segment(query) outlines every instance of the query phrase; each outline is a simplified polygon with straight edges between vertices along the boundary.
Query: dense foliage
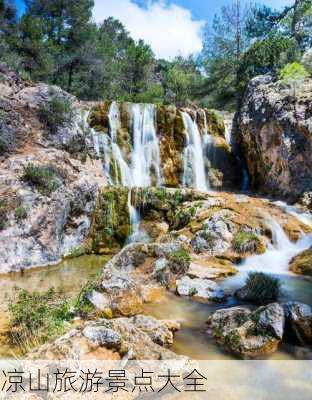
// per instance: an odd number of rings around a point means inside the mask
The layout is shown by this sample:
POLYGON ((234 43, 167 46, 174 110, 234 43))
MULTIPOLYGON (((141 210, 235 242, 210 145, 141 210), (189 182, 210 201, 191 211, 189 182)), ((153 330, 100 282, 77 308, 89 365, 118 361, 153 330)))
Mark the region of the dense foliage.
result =
POLYGON ((156 59, 149 45, 140 40, 133 40, 121 22, 111 17, 96 25, 92 19, 93 0, 26 0, 26 12, 19 18, 11 0, 0 0, 0 59, 26 77, 36 81, 43 81, 57 85, 82 99, 90 100, 109 99, 184 105, 192 102, 211 107, 235 108, 239 103, 247 83, 249 79, 259 74, 272 73, 278 77, 281 69, 287 64, 304 63, 306 69, 311 75, 311 55, 301 59, 312 43, 312 0, 293 0, 292 4, 278 11, 262 5, 245 6, 241 0, 233 0, 233 4, 223 7, 210 26, 208 23, 203 36, 203 49, 200 55, 185 58, 177 57, 170 61, 156 59))

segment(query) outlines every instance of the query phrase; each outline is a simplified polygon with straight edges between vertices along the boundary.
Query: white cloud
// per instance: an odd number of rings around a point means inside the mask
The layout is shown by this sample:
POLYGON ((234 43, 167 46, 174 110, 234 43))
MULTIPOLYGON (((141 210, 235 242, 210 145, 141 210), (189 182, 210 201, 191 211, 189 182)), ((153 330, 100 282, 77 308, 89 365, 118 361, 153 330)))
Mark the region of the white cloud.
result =
POLYGON ((200 51, 202 47, 201 31, 204 25, 204 21, 194 20, 189 10, 174 4, 169 4, 162 0, 152 2, 148 2, 146 8, 142 8, 130 0, 95 0, 95 5, 93 15, 96 22, 101 22, 106 18, 113 16, 121 21, 134 39, 143 39, 146 43, 150 44, 157 57, 169 59, 179 54, 186 56, 192 53, 200 51))

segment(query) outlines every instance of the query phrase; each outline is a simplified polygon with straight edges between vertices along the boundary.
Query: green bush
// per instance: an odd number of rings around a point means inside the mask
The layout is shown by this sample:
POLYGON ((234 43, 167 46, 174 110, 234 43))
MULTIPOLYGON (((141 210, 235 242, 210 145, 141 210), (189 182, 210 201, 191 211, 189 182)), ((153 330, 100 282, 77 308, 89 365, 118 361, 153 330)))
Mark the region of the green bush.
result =
POLYGON ((39 112, 40 120, 45 123, 48 127, 51 133, 55 132, 59 127, 71 127, 73 124, 75 113, 72 101, 68 98, 58 95, 52 95, 52 97, 45 103, 41 106, 39 112))
POLYGON ((30 163, 24 167, 24 171, 21 180, 30 184, 36 187, 40 193, 45 194, 49 194, 58 189, 62 184, 61 180, 59 176, 59 172, 54 166, 50 165, 42 165, 38 166, 33 164, 34 163, 30 163))
POLYGON ((26 218, 27 216, 27 210, 22 206, 18 206, 15 210, 15 218, 19 221, 20 221, 26 218))
POLYGON ((75 310, 78 314, 82 315, 86 315, 94 310, 94 306, 92 304, 88 299, 88 295, 94 290, 95 290, 99 289, 100 285, 100 281, 101 273, 99 273, 91 278, 82 286, 80 291, 76 298, 75 303, 75 310))
POLYGON ((279 279, 267 274, 260 272, 252 272, 249 273, 244 287, 238 290, 235 295, 239 298, 246 301, 250 301, 259 304, 266 304, 272 302, 277 301, 280 294, 280 290, 281 286, 279 279))
POLYGON ((289 83, 293 81, 298 81, 303 80, 309 76, 309 74, 306 70, 304 66, 297 62, 292 62, 294 63, 289 63, 284 66, 281 70, 279 74, 279 76, 280 80, 284 82, 289 83))
POLYGON ((169 257, 169 267, 171 271, 175 274, 185 274, 190 266, 191 258, 189 254, 186 250, 182 249, 181 249, 171 253, 169 257))
POLYGON ((70 321, 73 317, 71 309, 71 304, 61 291, 57 292, 53 288, 42 294, 38 292, 31 293, 22 289, 16 289, 14 295, 9 304, 10 320, 10 329, 9 333, 12 343, 19 346, 22 351, 28 351, 33 347, 43 343, 53 336, 60 333, 64 330, 66 321, 70 321))
POLYGON ((234 250, 238 253, 244 254, 245 253, 258 253, 261 246, 261 242, 257 235, 255 233, 251 232, 244 231, 240 231, 235 234, 232 244, 234 250))

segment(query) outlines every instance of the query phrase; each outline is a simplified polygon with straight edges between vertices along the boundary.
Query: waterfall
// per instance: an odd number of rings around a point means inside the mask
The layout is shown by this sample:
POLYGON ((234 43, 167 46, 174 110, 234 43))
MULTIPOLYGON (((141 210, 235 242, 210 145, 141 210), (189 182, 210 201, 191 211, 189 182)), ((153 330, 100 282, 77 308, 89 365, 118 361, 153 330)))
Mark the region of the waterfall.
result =
POLYGON ((205 169, 203 149, 203 145, 199 129, 195 121, 194 122, 187 112, 181 112, 186 132, 186 146, 183 153, 183 186, 188 187, 192 187, 204 191, 208 191, 208 180, 206 176, 205 169))
POLYGON ((156 133, 155 121, 156 119, 156 107, 152 104, 129 104, 128 109, 130 124, 132 148, 131 154, 126 158, 121 149, 118 142, 118 137, 121 127, 121 121, 118 103, 112 102, 108 113, 109 131, 109 135, 95 133, 94 138, 95 146, 96 150, 103 161, 103 166, 105 175, 111 185, 123 186, 129 188, 128 201, 128 205, 131 230, 131 234, 128 239, 128 242, 139 241, 146 241, 147 237, 146 233, 140 229, 140 214, 131 203, 132 187, 146 187, 155 185, 160 186, 162 181, 159 143, 156 133))
POLYGON ((130 113, 132 121, 133 144, 133 148, 131 160, 131 169, 134 185, 138 187, 146 187, 150 186, 154 183, 158 186, 161 184, 161 177, 160 164, 161 166, 159 145, 155 125, 155 106, 151 104, 132 104, 130 107, 130 113), (155 182, 152 183, 152 174, 155 174, 155 182))
POLYGON ((291 259, 301 252, 309 248, 312 244, 312 235, 310 234, 304 236, 296 242, 291 242, 281 226, 279 225, 277 221, 270 217, 268 217, 266 223, 267 227, 271 230, 272 236, 272 244, 269 245, 266 252, 262 254, 249 257, 242 263, 241 268, 248 271, 257 271, 279 273, 283 274, 288 273, 288 266, 291 259))

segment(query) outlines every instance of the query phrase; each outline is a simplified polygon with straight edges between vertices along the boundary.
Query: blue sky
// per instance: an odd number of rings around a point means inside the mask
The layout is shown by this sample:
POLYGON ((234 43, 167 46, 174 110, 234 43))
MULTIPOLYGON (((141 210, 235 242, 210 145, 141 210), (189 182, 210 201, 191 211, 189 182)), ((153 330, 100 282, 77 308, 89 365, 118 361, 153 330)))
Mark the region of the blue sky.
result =
MULTIPOLYGON (((186 56, 189 54, 199 52, 202 46, 202 31, 206 23, 212 21, 213 16, 220 11, 221 7, 233 3, 233 0, 94 0, 95 4, 93 12, 93 17, 96 22, 102 22, 106 17, 112 16, 120 20, 135 39, 143 39, 146 43, 150 44, 157 57, 162 58, 170 59, 179 54, 186 56)), ((262 3, 277 9, 293 3, 294 0, 253 0, 258 3, 262 3)), ((23 0, 15 0, 21 14, 23 10, 23 0)), ((241 0, 241 1, 249 4, 250 0, 241 0)))

